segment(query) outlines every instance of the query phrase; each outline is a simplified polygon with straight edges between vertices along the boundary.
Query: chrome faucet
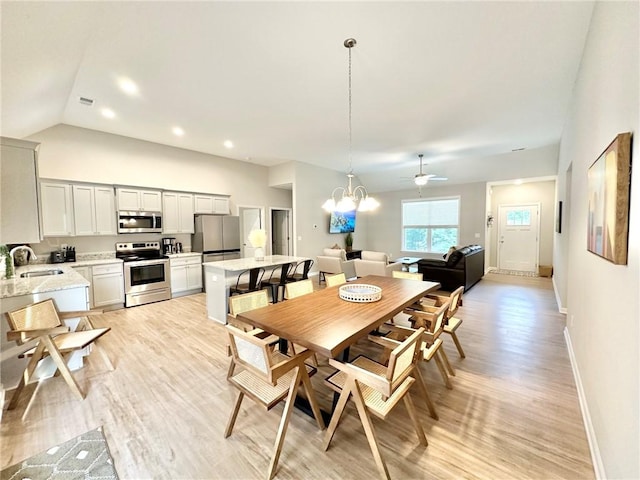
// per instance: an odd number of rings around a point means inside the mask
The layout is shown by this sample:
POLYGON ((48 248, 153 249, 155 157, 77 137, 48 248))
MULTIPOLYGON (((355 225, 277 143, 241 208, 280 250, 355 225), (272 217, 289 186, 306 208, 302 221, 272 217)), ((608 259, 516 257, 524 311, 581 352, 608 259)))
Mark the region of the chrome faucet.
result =
POLYGON ((16 252, 20 250, 27 250, 31 255, 34 260, 38 259, 35 253, 30 247, 24 245, 22 246, 18 246, 13 248, 9 253, 9 254, 11 261, 12 266, 15 265, 14 257, 15 253, 16 252))

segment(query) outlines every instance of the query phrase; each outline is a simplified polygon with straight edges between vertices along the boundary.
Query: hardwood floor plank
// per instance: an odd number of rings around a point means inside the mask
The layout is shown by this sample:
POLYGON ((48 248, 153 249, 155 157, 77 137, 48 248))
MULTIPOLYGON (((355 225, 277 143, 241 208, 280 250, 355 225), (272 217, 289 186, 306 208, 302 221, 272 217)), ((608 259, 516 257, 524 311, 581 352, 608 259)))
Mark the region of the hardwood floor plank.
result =
MULTIPOLYGON (((222 326, 207 319, 204 293, 163 302, 110 312, 95 318, 96 326, 111 326, 111 332, 102 339, 102 346, 114 363, 115 371, 107 371, 100 356, 90 356, 84 369, 74 373, 87 398, 78 402, 61 377, 44 381, 24 424, 20 418, 26 403, 4 413, 0 430, 0 469, 102 424, 121 479, 226 478, 230 479, 265 478, 283 405, 266 412, 249 399, 243 401, 232 436, 226 439, 222 435, 235 400, 235 391, 227 386, 226 336, 222 326)), ((418 444, 413 431, 403 432, 396 424, 406 424, 409 415, 404 406, 396 408, 386 423, 373 419, 383 455, 392 478, 431 478, 448 479, 545 478, 588 479, 594 476, 573 377, 563 336, 564 316, 558 315, 550 279, 489 274, 466 295, 457 315, 465 321, 457 332, 468 357, 461 360, 450 337, 444 337, 444 347, 456 373, 451 391, 445 388, 435 365, 424 364, 420 367, 441 420, 433 421, 417 389, 413 394, 417 412, 430 444, 425 448, 418 444)), ((356 410, 350 401, 327 453, 321 450, 323 435, 313 419, 294 409, 283 447, 276 479, 378 478, 378 474, 356 410)), ((330 371, 326 359, 320 359, 319 372, 311 379, 322 409, 330 409, 332 394, 322 383, 330 371)), ((352 356, 362 353, 378 358, 379 348, 363 340, 351 349, 352 356)))

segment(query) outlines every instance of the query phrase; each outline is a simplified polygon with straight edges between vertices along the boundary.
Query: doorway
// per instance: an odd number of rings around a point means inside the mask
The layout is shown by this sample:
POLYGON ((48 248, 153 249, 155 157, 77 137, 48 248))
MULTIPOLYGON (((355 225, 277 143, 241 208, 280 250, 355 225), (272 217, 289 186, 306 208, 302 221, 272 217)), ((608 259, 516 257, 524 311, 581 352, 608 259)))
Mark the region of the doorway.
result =
POLYGON ((271 238, 272 255, 284 255, 288 256, 292 255, 292 234, 291 209, 275 209, 271 209, 271 229, 272 233, 271 238))
POLYGON ((264 228, 264 211, 262 207, 250 206, 238 206, 238 212, 240 219, 240 236, 242 240, 241 245, 242 258, 255 257, 255 249, 249 241, 248 236, 252 230, 264 228))
POLYGON ((498 246, 498 269, 529 272, 536 272, 538 264, 539 252, 539 219, 540 203, 533 204, 499 205, 498 246))

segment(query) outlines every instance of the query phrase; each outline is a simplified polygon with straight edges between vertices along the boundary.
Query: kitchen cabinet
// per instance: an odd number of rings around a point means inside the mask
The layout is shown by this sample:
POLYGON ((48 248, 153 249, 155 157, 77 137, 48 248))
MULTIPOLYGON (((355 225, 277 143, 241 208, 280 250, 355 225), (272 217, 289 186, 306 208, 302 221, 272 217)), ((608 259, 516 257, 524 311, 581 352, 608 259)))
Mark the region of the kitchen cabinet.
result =
POLYGON ((175 192, 163 192, 163 233, 167 234, 182 233, 194 233, 194 199, 192 194, 175 192))
POLYGON ((125 188, 116 188, 118 210, 129 211, 137 211, 162 212, 162 198, 161 191, 151 190, 145 190, 125 188))
POLYGON ((222 197, 200 194, 194 194, 194 214, 221 214, 228 215, 230 212, 229 201, 229 197, 222 197))
POLYGON ((202 292, 202 259, 200 254, 184 255, 170 259, 171 277, 171 287, 172 297, 175 297, 202 292))
POLYGON ((37 148, 39 144, 0 136, 1 144, 0 165, 0 244, 12 244, 37 243, 41 242, 40 220, 38 206, 37 180, 38 176, 37 165, 37 148))
POLYGON ((109 306, 116 306, 121 307, 124 303, 124 289, 123 266, 121 261, 116 263, 104 264, 89 266, 73 266, 74 270, 90 282, 89 293, 90 308, 101 308, 109 306))
POLYGON ((73 204, 75 228, 75 235, 117 235, 115 218, 116 219, 114 190, 110 187, 87 185, 73 185, 73 204))
POLYGON ((72 190, 70 184, 41 182, 40 186, 41 192, 42 220, 43 236, 72 236, 74 232, 72 197, 72 190))

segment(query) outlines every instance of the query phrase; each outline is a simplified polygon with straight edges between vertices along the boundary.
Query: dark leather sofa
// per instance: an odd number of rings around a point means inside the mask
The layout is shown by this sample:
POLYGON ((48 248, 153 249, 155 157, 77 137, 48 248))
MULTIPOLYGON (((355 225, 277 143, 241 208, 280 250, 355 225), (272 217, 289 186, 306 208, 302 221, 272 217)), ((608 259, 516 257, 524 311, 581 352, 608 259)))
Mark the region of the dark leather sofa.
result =
POLYGON ((447 260, 429 259, 423 259, 418 262, 418 271, 423 274, 423 279, 426 280, 440 282, 442 290, 452 291, 462 285, 465 287, 465 292, 481 279, 484 273, 484 248, 479 245, 471 245, 460 248, 451 253, 447 260))

